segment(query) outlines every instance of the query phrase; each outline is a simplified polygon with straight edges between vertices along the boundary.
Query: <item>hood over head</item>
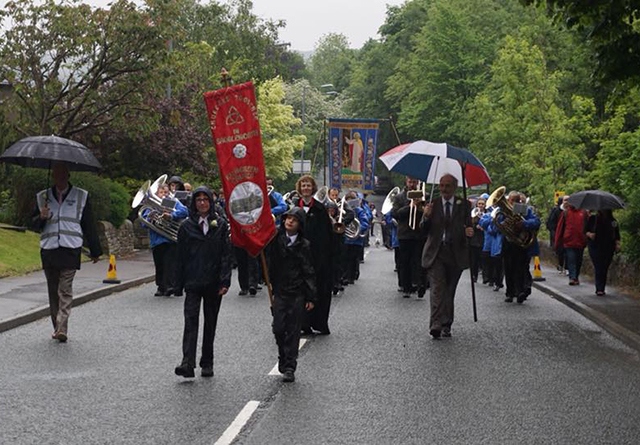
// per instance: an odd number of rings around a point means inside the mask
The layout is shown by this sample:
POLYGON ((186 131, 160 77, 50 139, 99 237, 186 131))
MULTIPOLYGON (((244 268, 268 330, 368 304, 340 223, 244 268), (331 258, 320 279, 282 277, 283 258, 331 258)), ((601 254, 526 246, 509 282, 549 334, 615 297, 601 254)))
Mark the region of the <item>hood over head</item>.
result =
POLYGON ((169 184, 176 183, 177 185, 176 189, 182 191, 184 191, 184 183, 180 176, 174 175, 168 180, 167 184, 169 184))
POLYGON ((198 186, 192 193, 192 198, 189 210, 191 215, 197 215, 198 213, 196 205, 196 198, 198 194, 205 194, 208 198, 210 202, 210 209, 209 213, 210 217, 214 217, 217 213, 215 209, 215 201, 213 200, 213 196, 212 192, 208 187, 204 186, 198 186))
MULTIPOLYGON (((293 216, 298 219, 299 223, 300 223, 299 230, 300 233, 303 233, 304 226, 304 222, 306 215, 303 209, 299 207, 293 207, 282 215, 284 216, 282 217, 293 216)), ((284 231, 284 219, 281 225, 284 231)))

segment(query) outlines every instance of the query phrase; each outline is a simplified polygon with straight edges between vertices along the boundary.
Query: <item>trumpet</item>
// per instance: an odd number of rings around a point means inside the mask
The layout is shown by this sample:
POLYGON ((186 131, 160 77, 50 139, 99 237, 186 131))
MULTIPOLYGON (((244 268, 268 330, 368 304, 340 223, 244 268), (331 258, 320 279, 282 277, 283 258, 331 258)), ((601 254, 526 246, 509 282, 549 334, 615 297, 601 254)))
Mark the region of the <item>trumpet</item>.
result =
POLYGON ((426 189, 426 183, 423 182, 422 185, 421 190, 411 190, 407 191, 407 197, 410 201, 409 223, 409 227, 413 230, 415 230, 417 226, 417 216, 418 212, 425 203, 426 189))

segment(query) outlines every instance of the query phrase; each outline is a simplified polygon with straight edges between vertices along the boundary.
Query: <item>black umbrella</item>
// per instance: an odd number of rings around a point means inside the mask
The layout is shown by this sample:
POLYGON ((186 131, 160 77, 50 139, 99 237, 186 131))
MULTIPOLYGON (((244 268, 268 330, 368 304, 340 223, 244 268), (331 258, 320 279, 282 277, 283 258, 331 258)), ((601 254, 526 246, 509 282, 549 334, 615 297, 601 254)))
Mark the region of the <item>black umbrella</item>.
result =
POLYGON ((69 170, 78 171, 98 171, 102 168, 99 162, 91 152, 83 145, 77 142, 67 139, 55 136, 33 136, 19 140, 8 148, 0 157, 0 162, 3 162, 20 165, 25 167, 46 168, 50 168, 53 162, 64 162, 68 165, 69 170))
POLYGON ((577 208, 590 210, 619 209, 625 208, 625 203, 617 196, 608 192, 600 190, 585 190, 570 195, 567 201, 568 203, 577 208))

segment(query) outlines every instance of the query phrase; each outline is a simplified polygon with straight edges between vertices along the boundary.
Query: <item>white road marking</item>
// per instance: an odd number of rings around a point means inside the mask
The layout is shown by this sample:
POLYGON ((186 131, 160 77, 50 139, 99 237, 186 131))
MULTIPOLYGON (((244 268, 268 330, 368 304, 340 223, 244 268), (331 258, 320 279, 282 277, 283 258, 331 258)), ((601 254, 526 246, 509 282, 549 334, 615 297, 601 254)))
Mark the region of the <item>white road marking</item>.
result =
POLYGON ((227 445, 232 443, 255 411, 260 406, 260 401, 249 401, 239 413, 231 424, 214 444, 215 445, 227 445))
MULTIPOLYGON (((267 374, 270 375, 281 375, 281 374, 278 370, 278 364, 276 364, 272 370, 267 374)), ((299 349, 300 351, 307 341, 307 339, 301 338, 300 341, 299 345, 299 349)))

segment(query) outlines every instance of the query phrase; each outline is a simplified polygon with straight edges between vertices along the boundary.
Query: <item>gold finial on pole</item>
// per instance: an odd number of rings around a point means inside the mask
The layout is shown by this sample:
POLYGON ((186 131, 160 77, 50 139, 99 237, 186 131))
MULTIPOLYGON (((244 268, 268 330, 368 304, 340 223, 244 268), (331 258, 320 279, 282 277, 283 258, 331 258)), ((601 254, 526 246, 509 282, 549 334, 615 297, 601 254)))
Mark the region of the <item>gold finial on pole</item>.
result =
POLYGON ((221 82, 224 87, 228 87, 232 85, 233 85, 233 80, 231 76, 227 70, 223 67, 220 72, 221 78, 221 82))

